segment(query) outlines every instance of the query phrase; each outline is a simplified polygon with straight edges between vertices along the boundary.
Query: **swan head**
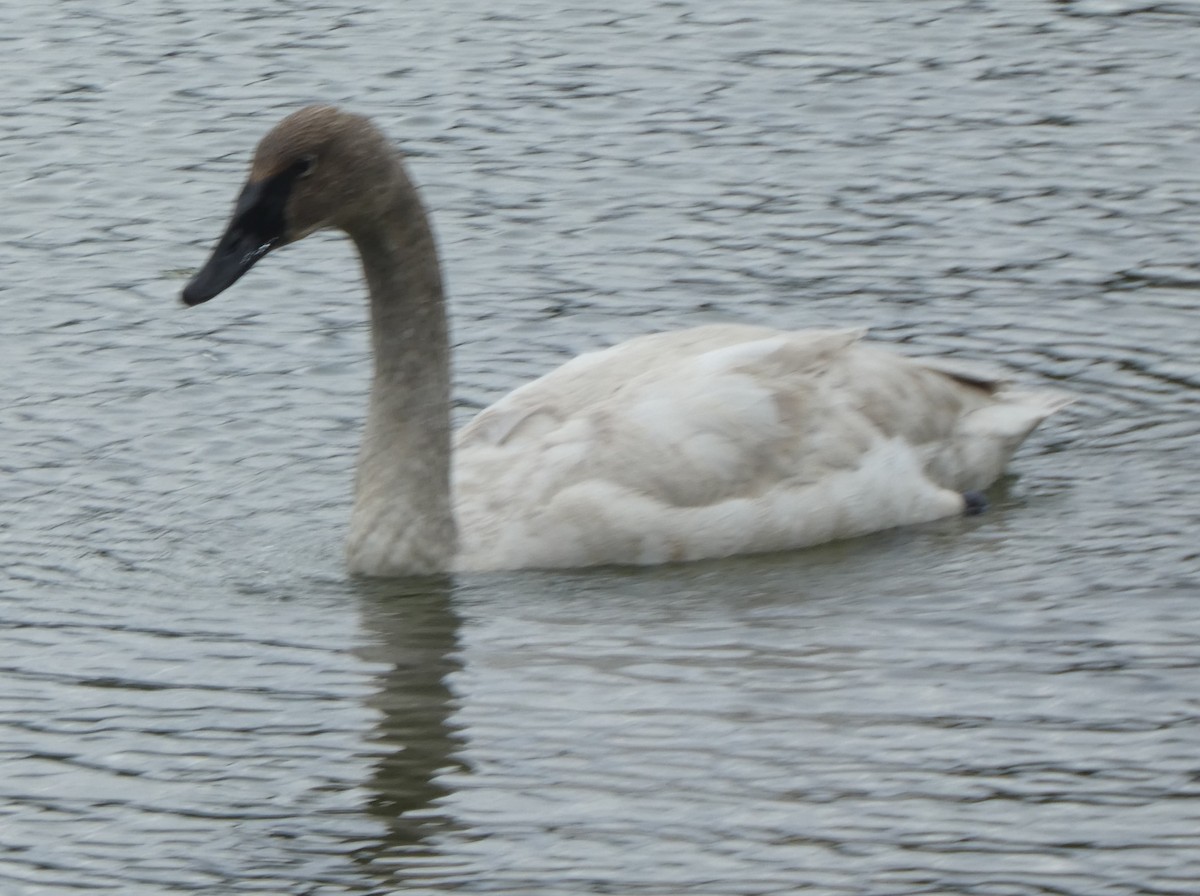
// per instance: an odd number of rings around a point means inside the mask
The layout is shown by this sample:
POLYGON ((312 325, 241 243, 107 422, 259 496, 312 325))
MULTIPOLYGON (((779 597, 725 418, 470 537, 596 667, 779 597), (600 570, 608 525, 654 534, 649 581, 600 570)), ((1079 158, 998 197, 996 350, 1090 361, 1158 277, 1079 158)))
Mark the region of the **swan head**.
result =
POLYGON ((286 117, 259 142, 246 182, 236 202, 229 224, 203 267, 184 288, 181 299, 189 306, 205 302, 227 289, 268 253, 326 227, 353 231, 356 219, 380 213, 381 204, 387 202, 387 186, 397 181, 398 155, 384 136, 368 119, 330 106, 309 106, 286 117))

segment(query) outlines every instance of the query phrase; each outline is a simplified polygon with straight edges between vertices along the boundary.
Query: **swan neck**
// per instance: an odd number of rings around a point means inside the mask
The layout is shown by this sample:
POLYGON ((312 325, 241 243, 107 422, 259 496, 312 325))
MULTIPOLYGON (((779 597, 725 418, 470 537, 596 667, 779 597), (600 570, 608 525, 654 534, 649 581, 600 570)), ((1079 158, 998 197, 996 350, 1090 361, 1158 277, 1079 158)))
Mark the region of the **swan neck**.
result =
POLYGON ((417 194, 399 169, 401 183, 387 213, 362 226, 347 229, 358 248, 369 292, 373 371, 367 419, 358 465, 348 551, 351 570, 373 575, 422 574, 448 569, 457 546, 450 494, 451 437, 450 425, 449 341, 442 282, 434 237, 417 194))

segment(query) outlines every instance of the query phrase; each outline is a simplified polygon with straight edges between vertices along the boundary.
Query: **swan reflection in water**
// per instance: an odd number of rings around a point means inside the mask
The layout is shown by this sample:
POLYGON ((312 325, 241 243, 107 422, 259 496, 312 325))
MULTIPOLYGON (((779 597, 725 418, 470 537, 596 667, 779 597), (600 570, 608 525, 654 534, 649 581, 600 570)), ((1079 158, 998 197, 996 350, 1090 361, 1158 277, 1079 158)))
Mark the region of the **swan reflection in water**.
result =
POLYGON ((448 579, 428 579, 405 584, 363 581, 356 584, 362 594, 359 603, 366 644, 357 651, 361 659, 386 666, 379 674, 376 691, 364 702, 380 714, 371 743, 379 751, 366 784, 371 793, 365 811, 385 829, 377 841, 355 852, 354 859, 370 873, 392 887, 402 884, 410 862, 437 854, 432 840, 451 829, 454 822, 437 805, 450 789, 441 782, 445 775, 466 770, 457 756, 461 747, 451 720, 458 705, 446 679, 461 668, 457 655, 460 619, 452 607, 452 586, 448 579))

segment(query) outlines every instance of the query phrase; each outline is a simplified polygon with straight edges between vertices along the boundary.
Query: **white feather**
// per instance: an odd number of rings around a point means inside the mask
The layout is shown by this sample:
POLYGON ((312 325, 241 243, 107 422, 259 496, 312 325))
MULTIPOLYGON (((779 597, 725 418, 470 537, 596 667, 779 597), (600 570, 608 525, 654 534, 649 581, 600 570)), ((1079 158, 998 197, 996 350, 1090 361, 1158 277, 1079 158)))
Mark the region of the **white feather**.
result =
POLYGON ((566 567, 613 563, 648 564, 798 547, 962 512, 964 490, 983 488, 996 478, 1021 440, 1064 400, 1054 396, 1005 392, 982 378, 954 374, 859 343, 861 331, 782 332, 737 325, 716 325, 636 339, 575 361, 521 388, 480 413, 458 436, 454 464, 455 513, 462 533, 457 568, 566 567))

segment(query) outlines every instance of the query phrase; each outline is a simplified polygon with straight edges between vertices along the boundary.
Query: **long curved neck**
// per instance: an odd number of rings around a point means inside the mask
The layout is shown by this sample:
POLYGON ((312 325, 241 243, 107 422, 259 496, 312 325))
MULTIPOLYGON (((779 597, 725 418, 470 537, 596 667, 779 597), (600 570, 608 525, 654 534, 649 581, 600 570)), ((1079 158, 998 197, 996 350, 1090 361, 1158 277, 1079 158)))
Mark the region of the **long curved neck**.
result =
POLYGON ((398 166, 398 182, 385 214, 346 229, 358 248, 369 291, 374 369, 366 424, 357 467, 354 505, 347 548, 350 570, 370 575, 424 574, 447 570, 456 551, 457 540, 450 493, 451 460, 449 343, 442 282, 435 243, 421 201, 398 166))

